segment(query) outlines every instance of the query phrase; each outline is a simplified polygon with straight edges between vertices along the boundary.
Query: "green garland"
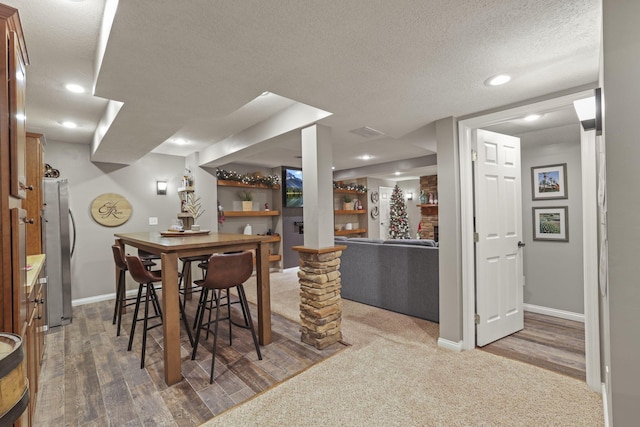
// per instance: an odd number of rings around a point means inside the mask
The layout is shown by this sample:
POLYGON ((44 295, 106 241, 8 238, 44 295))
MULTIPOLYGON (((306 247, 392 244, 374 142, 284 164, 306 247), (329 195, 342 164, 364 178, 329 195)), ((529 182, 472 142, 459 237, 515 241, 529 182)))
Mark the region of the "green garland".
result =
POLYGON ((335 181, 333 183, 334 189, 341 190, 349 190, 356 191, 360 193, 366 193, 368 190, 366 186, 353 183, 339 183, 335 181))
POLYGON ((275 186, 280 185, 280 177, 276 175, 262 176, 258 176, 243 174, 238 173, 234 171, 228 171, 221 169, 216 169, 216 176, 218 179, 238 182, 245 184, 254 185, 264 185, 272 188, 275 186))

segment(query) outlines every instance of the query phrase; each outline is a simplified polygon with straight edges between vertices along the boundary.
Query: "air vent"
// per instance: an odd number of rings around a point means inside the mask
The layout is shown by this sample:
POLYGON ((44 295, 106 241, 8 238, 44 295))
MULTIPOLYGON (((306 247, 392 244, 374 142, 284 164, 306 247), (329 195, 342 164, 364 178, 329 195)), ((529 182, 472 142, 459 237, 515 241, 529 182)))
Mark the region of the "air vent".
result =
POLYGON ((369 127, 366 126, 364 127, 352 130, 350 132, 361 136, 366 138, 370 138, 379 136, 384 135, 384 133, 369 127))

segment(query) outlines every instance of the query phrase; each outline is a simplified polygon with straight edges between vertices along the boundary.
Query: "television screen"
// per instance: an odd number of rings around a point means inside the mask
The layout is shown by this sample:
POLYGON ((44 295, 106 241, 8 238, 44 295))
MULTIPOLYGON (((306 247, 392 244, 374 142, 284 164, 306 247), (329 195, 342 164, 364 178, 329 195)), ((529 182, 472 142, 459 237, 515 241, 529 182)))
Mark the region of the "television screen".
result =
POLYGON ((283 205, 286 207, 303 207, 303 191, 302 170, 297 168, 283 167, 283 205))

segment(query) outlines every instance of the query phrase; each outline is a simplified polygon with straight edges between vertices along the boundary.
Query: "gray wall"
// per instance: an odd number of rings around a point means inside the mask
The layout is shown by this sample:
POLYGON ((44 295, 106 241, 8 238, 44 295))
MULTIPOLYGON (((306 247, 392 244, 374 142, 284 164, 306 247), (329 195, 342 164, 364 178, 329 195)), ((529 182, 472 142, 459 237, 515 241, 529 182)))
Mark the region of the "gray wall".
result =
MULTIPOLYGON (((185 162, 183 157, 149 154, 131 165, 94 164, 89 161, 90 145, 84 145, 48 141, 45 150, 45 162, 60 170, 61 178, 69 179, 70 197, 70 207, 74 214, 77 230, 76 250, 71 263, 72 275, 72 296, 73 300, 115 293, 115 273, 111 246, 115 241, 114 232, 157 231, 167 229, 171 221, 180 210, 180 202, 175 190, 183 174, 185 162), (125 197, 132 206, 132 214, 127 223, 117 227, 104 227, 93 220, 90 213, 90 206, 94 198, 104 193, 116 193, 125 197), (163 196, 156 195, 156 180, 167 180, 169 184, 167 195, 163 196), (158 226, 148 226, 148 219, 153 216, 158 218, 158 226)), ((204 228, 206 222, 200 221, 204 228)))
POLYGON ((455 343, 462 341, 462 277, 460 203, 461 197, 460 191, 459 154, 459 148, 457 138, 457 121, 452 117, 436 121, 436 132, 438 159, 439 248, 440 338, 455 343))
POLYGON ((521 145, 523 224, 523 240, 526 244, 524 252, 524 272, 525 278, 524 303, 560 310, 583 314, 584 309, 582 214, 581 162, 580 147, 580 124, 573 125, 520 135, 521 145), (556 164, 567 163, 568 187, 568 199, 537 201, 532 201, 531 167, 556 164), (533 241, 532 207, 550 207, 553 206, 568 206, 569 216, 569 242, 533 241), (545 141, 542 146, 538 141, 545 141))
POLYGON ((640 324, 640 228, 638 220, 640 209, 640 198, 637 191, 640 151, 640 144, 638 140, 638 102, 640 67, 640 32, 637 27, 640 14, 640 2, 634 0, 623 1, 603 0, 604 84, 607 185, 609 269, 609 287, 611 376, 610 389, 612 400, 611 415, 615 426, 636 426, 640 417, 639 393, 640 375, 638 364, 640 349, 640 334, 637 329, 640 324))
POLYGON ((368 210, 367 219, 368 237, 380 239, 380 215, 375 219, 372 218, 370 214, 373 207, 376 206, 380 209, 380 204, 379 202, 375 204, 370 200, 371 192, 375 191, 379 191, 379 187, 389 187, 393 188, 396 182, 374 178, 367 178, 366 185, 368 189, 367 198, 368 196, 368 210))

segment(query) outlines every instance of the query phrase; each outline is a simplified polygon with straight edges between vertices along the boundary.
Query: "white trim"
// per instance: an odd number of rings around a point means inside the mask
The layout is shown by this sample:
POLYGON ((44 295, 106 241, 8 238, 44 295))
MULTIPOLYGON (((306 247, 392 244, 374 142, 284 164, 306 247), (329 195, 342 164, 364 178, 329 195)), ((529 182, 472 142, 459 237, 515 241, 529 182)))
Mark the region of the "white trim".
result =
POLYGON ((610 425, 608 398, 607 388, 605 383, 601 383, 601 389, 603 405, 604 423, 604 427, 609 427, 610 425))
POLYGON ((589 387, 594 391, 598 392, 601 385, 599 313, 599 277, 598 222, 597 177, 596 157, 597 155, 595 130, 585 131, 581 129, 581 155, 582 189, 583 243, 583 271, 584 293, 585 331, 585 348, 586 380, 589 387))
POLYGON ((437 342, 438 346, 439 347, 444 348, 458 352, 461 352, 463 349, 462 345, 462 341, 460 341, 456 342, 441 338, 439 338, 437 342))
MULTIPOLYGON (((116 296, 115 291, 114 293, 104 294, 86 298, 76 299, 72 300, 72 306, 77 306, 110 300, 114 300, 116 296)), ((126 292, 126 297, 132 297, 137 295, 138 289, 131 289, 126 292)), ((161 291, 161 286, 155 285, 156 289, 161 291)))
MULTIPOLYGON (((459 130, 459 154, 461 202, 460 212, 461 216, 462 276, 462 329, 463 333, 462 349, 472 349, 476 346, 474 317, 475 311, 475 267, 473 245, 473 230, 472 226, 474 213, 472 204, 473 192, 472 170, 469 155, 472 145, 472 130, 488 126, 524 116, 528 111, 550 109, 571 105, 574 100, 585 98, 593 94, 593 88, 584 91, 487 114, 460 120, 458 124, 459 130)), ((599 327, 599 312, 594 310, 594 306, 590 303, 585 306, 585 333, 594 331, 599 327)), ((587 361, 599 356, 599 336, 590 333, 589 337, 585 334, 585 340, 591 343, 584 348, 589 355, 587 361)), ((592 376, 600 378, 600 366, 592 363, 586 363, 587 379, 592 376)), ((590 287, 585 282, 585 294, 590 293, 590 287)))
POLYGON ((530 304, 525 303, 523 306, 524 311, 525 311, 551 316, 583 323, 585 322, 585 317, 583 314, 562 310, 530 304))

